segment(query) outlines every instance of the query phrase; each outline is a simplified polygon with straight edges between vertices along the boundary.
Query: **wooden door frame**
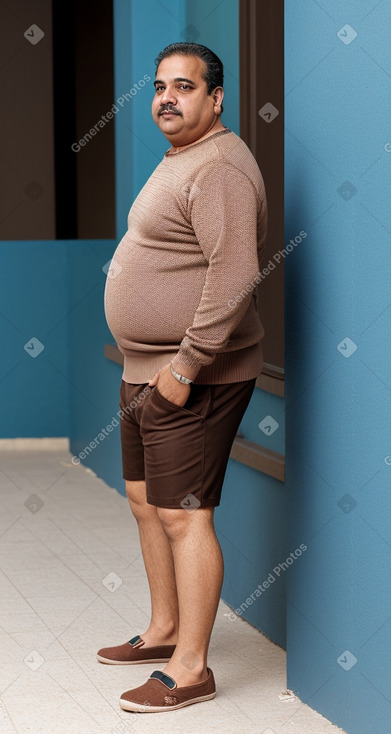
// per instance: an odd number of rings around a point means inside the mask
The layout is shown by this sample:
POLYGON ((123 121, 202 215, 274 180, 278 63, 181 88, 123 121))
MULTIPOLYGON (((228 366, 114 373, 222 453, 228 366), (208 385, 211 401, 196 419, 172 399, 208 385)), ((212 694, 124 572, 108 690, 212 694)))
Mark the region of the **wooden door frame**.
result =
MULTIPOLYGON (((267 244, 262 266, 266 267, 275 253, 284 248, 284 0, 239 0, 239 53, 240 75, 240 135, 252 152, 261 170, 265 183, 268 205, 268 231, 267 244), (262 117, 262 108, 270 102, 279 113, 268 123, 268 116, 262 117)), ((284 380, 284 270, 282 257, 276 267, 270 271, 258 286, 258 299, 260 315, 265 328, 263 343, 265 364, 262 374, 278 380, 284 380)))

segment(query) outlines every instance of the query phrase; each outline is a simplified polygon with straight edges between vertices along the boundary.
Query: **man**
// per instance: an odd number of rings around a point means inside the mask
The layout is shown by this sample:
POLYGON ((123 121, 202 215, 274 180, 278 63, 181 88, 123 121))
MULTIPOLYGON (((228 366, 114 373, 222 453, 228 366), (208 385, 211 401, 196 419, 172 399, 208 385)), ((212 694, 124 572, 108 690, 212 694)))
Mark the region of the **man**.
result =
POLYGON ((124 710, 156 712, 170 710, 215 697, 214 673, 207 666, 207 653, 223 582, 223 561, 213 522, 213 511, 220 501, 221 490, 232 443, 263 366, 261 343, 264 331, 257 312, 255 290, 267 231, 267 207, 263 179, 255 160, 244 142, 221 122, 223 95, 223 64, 213 52, 200 44, 176 43, 165 48, 156 59, 155 95, 152 104, 152 117, 171 146, 135 200, 128 216, 128 230, 115 251, 105 291, 105 309, 108 325, 124 357, 120 404, 123 471, 130 508, 137 520, 151 598, 151 623, 146 631, 120 646, 98 650, 98 661, 117 664, 168 662, 162 671, 154 671, 146 683, 121 695, 120 704, 124 710))

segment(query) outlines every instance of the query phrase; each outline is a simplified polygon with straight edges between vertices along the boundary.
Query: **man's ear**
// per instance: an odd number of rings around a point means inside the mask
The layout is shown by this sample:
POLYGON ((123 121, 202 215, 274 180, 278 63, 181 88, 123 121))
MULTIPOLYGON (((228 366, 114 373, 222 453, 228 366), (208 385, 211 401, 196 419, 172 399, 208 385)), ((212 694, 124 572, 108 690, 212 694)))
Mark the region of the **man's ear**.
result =
POLYGON ((223 87, 220 86, 215 88, 212 93, 214 104, 216 108, 216 106, 220 107, 220 111, 218 114, 221 112, 222 102, 223 102, 224 94, 223 87))

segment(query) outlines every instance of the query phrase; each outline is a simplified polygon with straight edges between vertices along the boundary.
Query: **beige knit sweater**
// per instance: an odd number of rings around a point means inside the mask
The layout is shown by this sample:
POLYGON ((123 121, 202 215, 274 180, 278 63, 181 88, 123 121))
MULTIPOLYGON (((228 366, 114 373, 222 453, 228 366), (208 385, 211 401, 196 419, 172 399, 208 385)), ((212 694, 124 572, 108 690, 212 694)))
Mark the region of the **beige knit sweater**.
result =
POLYGON ((263 365, 261 342, 264 330, 256 309, 256 286, 267 233, 267 204, 263 178, 254 157, 243 140, 227 128, 174 154, 169 149, 134 201, 128 216, 128 229, 115 251, 107 277, 104 298, 107 323, 124 358, 123 380, 130 383, 145 383, 152 379, 156 372, 170 362, 181 373, 186 365, 196 384, 220 384, 247 380, 259 375, 263 365))

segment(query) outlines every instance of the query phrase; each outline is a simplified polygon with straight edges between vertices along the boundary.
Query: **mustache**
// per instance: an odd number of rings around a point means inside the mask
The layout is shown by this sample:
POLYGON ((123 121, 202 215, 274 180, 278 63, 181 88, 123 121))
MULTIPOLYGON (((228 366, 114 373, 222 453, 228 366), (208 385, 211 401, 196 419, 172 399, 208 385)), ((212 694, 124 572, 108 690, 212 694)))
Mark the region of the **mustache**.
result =
POLYGON ((173 105, 167 105, 163 106, 159 109, 158 114, 160 115, 165 111, 174 113, 175 114, 179 115, 182 114, 171 106, 173 105))

